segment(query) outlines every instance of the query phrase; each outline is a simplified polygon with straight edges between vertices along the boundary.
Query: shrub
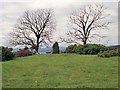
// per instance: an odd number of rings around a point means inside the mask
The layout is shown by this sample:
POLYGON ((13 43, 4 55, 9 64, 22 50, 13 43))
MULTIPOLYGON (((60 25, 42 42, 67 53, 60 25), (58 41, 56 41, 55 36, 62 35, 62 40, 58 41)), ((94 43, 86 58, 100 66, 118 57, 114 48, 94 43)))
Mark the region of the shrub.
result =
POLYGON ((103 51, 107 50, 106 46, 98 44, 88 44, 84 46, 85 48, 84 49, 84 53, 87 54, 97 54, 101 51, 103 51))
POLYGON ((67 53, 71 53, 84 54, 97 54, 101 51, 103 51, 107 50, 107 47, 103 45, 97 44, 87 44, 85 45, 77 45, 79 46, 75 45, 71 45, 66 48, 65 52, 67 53))
POLYGON ((75 53, 79 54, 83 54, 84 49, 83 45, 79 45, 74 48, 75 52, 75 53))
POLYGON ((101 57, 110 57, 110 55, 109 51, 106 51, 98 53, 98 56, 101 57))
POLYGON ((13 49, 12 48, 4 47, 2 45, 1 50, 2 48, 1 52, 2 50, 1 54, 2 52, 2 58, 1 56, 2 60, 3 61, 7 61, 13 59, 15 57, 15 53, 12 52, 13 49))
POLYGON ((98 54, 99 57, 109 57, 116 56, 120 56, 120 52, 119 51, 120 49, 114 49, 112 50, 103 51, 102 53, 102 51, 99 53, 98 54))
POLYGON ((26 46, 24 49, 19 49, 21 50, 17 51, 15 56, 18 57, 31 56, 32 54, 31 50, 30 52, 29 50, 26 46))
POLYGON ((118 56, 120 56, 120 49, 117 49, 118 53, 118 56))
POLYGON ((65 53, 75 53, 75 48, 78 46, 75 44, 73 45, 71 45, 66 48, 65 53))

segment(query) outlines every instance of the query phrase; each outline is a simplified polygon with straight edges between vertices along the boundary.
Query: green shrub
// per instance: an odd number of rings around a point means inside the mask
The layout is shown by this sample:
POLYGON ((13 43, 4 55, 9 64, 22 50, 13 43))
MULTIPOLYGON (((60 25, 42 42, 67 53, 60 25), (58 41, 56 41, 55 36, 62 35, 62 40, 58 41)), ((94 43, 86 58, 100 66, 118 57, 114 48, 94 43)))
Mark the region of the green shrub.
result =
POLYGON ((87 54, 97 54, 101 51, 103 51, 107 50, 107 47, 103 45, 97 44, 87 44, 86 46, 85 44, 84 53, 87 54))
POLYGON ((29 50, 26 46, 24 49, 21 49, 15 53, 15 56, 18 57, 31 56, 32 54, 31 50, 30 52, 29 50))
POLYGON ((65 50, 65 53, 75 53, 75 48, 78 46, 75 44, 73 45, 68 46, 65 50))
POLYGON ((83 54, 84 47, 83 46, 83 45, 79 45, 74 48, 75 52, 75 53, 79 54, 83 54))
POLYGON ((67 53, 71 53, 84 54, 97 54, 101 51, 103 51, 107 50, 107 47, 103 45, 97 44, 87 44, 85 45, 77 45, 79 46, 75 45, 71 45, 66 48, 65 52, 67 53))
POLYGON ((103 51, 102 53, 102 51, 99 53, 98 54, 99 57, 109 57, 116 56, 120 56, 120 52, 119 51, 120 49, 114 49, 112 50, 103 51))
POLYGON ((101 57, 110 57, 111 56, 109 52, 110 51, 106 51, 98 53, 98 56, 101 57))
POLYGON ((117 52, 118 52, 118 56, 120 56, 120 49, 118 49, 117 52))
POLYGON ((15 53, 12 52, 13 49, 11 48, 1 46, 3 47, 1 47, 2 51, 1 49, 2 53, 1 51, 2 57, 1 56, 2 60, 3 61, 7 61, 13 59, 15 57, 15 53))

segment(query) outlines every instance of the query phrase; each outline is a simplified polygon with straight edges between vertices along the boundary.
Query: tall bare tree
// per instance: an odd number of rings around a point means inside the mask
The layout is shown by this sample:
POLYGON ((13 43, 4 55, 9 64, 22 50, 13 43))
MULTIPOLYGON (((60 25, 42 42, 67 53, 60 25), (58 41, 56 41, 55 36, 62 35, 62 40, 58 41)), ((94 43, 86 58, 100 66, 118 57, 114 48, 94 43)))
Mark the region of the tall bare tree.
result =
POLYGON ((31 11, 26 11, 21 18, 19 18, 17 23, 15 27, 15 29, 11 34, 11 39, 10 41, 12 45, 25 45, 29 46, 34 49, 35 49, 37 53, 39 48, 41 45, 49 45, 47 44, 51 43, 52 33, 55 28, 53 14, 53 10, 49 9, 39 9, 41 10, 31 11))
POLYGON ((80 40, 84 43, 82 44, 86 44, 89 39, 94 37, 95 38, 96 36, 103 37, 101 36, 100 35, 96 33, 92 33, 93 30, 97 30, 95 31, 99 30, 108 29, 108 26, 110 22, 108 21, 106 21, 106 17, 110 15, 104 15, 105 13, 106 7, 105 9, 103 5, 88 5, 86 6, 85 6, 81 8, 80 9, 75 11, 71 14, 69 18, 70 18, 70 21, 72 28, 74 31, 70 31, 66 34, 70 37, 68 40, 64 40, 64 41, 69 42, 78 42, 80 40))

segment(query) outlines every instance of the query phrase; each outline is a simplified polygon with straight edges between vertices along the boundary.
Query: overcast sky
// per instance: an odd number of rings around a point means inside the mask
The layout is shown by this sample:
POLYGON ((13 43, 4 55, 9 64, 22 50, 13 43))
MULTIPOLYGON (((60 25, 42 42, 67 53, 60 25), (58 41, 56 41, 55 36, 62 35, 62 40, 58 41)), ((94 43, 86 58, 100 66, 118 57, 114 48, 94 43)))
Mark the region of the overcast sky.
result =
MULTIPOLYGON (((113 0, 109 0, 109 3, 108 0, 104 0, 104 3, 103 0, 99 0, 95 2, 92 2, 95 0, 18 0, 20 1, 14 0, 3 0, 1 1, 0 2, 0 45, 5 45, 7 40, 8 35, 13 29, 16 22, 19 17, 23 15, 23 13, 27 10, 35 10, 43 8, 53 8, 57 26, 53 38, 55 39, 52 41, 58 41, 59 39, 59 37, 64 37, 67 31, 69 30, 68 25, 68 17, 72 11, 78 9, 84 5, 93 4, 97 3, 98 4, 102 4, 107 8, 106 13, 111 14, 107 19, 108 21, 109 19, 112 23, 110 25, 110 29, 108 30, 103 30, 99 33, 102 35, 108 36, 106 37, 108 38, 104 38, 99 41, 93 40, 93 43, 97 43, 107 45, 114 45, 118 44, 118 0, 114 0, 114 3, 113 0)), ((63 43, 62 46, 67 44, 63 43)))

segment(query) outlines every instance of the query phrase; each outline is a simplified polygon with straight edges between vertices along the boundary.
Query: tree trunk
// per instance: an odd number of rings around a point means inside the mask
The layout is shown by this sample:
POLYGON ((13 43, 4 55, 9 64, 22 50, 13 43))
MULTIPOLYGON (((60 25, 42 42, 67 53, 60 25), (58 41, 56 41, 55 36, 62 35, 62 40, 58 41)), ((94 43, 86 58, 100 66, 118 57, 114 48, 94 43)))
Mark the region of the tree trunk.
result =
POLYGON ((39 38, 41 37, 37 36, 37 43, 36 41, 37 45, 35 51, 36 49, 36 53, 38 53, 39 47, 39 38))
POLYGON ((38 53, 39 47, 36 47, 35 51, 36 49, 36 53, 38 53))
POLYGON ((84 41, 83 44, 86 45, 86 41, 84 41))
POLYGON ((87 40, 86 38, 83 42, 84 46, 85 45, 87 44, 87 40))

